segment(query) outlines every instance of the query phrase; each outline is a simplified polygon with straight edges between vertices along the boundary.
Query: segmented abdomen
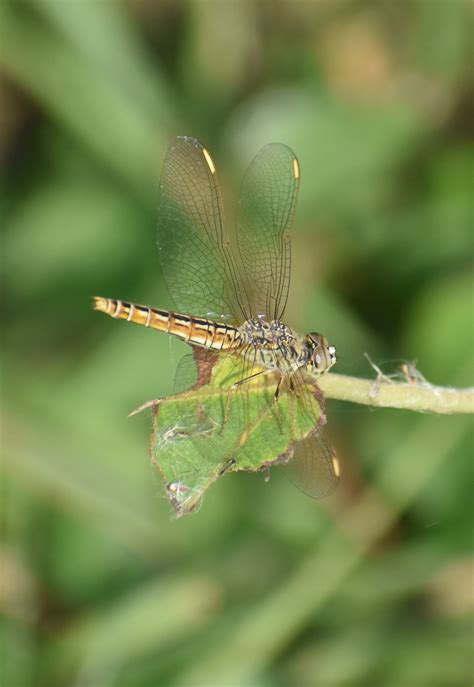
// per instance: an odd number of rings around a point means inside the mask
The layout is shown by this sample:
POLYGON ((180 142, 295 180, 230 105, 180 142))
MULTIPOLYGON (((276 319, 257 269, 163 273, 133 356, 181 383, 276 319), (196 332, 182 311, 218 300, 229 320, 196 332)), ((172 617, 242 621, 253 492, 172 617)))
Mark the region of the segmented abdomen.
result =
POLYGON ((216 350, 222 350, 240 346, 241 342, 240 332, 235 328, 226 324, 203 318, 180 314, 168 311, 118 300, 100 297, 94 297, 94 308, 115 318, 122 319, 174 335, 189 343, 216 350))

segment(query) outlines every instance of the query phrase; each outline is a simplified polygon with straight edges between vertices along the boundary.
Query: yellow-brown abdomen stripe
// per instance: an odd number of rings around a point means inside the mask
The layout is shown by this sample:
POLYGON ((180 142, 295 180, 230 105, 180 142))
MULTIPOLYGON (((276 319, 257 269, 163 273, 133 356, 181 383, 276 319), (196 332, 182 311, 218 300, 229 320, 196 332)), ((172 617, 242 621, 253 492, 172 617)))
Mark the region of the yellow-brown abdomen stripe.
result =
POLYGON ((95 309, 105 313, 114 318, 122 319, 174 335, 183 340, 192 344, 219 350, 237 346, 240 340, 240 333, 236 328, 204 318, 190 316, 118 300, 94 296, 93 303, 95 309))

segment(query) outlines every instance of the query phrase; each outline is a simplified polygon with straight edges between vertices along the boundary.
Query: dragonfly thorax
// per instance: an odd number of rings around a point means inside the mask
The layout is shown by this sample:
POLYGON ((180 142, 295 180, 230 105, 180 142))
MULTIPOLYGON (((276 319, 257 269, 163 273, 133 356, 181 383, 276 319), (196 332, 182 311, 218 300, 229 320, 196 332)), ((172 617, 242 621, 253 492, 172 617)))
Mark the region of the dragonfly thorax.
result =
POLYGON ((279 320, 269 321, 261 318, 246 321, 239 329, 242 344, 247 347, 253 347, 259 364, 269 369, 281 372, 283 374, 288 374, 307 364, 308 360, 308 353, 304 338, 292 330, 279 320))
POLYGON ((244 342, 257 347, 264 347, 268 345, 272 345, 276 347, 283 344, 288 345, 294 342, 297 337, 292 330, 279 320, 268 321, 262 318, 248 320, 239 328, 244 342))
POLYGON ((304 336, 295 332, 279 320, 268 321, 262 318, 247 320, 239 329, 241 345, 245 347, 254 349, 256 358, 259 364, 271 370, 279 371, 283 374, 290 374, 300 368, 304 368, 313 376, 318 376, 328 371, 336 363, 336 352, 334 346, 330 346, 326 338, 322 335, 314 332, 304 336))

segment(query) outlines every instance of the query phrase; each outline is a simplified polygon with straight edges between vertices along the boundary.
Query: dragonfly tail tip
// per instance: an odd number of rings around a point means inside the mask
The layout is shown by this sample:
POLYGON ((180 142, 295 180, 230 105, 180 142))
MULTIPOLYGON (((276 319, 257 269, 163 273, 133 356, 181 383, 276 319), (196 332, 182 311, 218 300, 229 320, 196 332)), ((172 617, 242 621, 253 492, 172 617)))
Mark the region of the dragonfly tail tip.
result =
POLYGON ((96 296, 92 297, 92 306, 94 310, 103 311, 104 313, 107 309, 107 299, 106 299, 102 297, 94 297, 96 296))

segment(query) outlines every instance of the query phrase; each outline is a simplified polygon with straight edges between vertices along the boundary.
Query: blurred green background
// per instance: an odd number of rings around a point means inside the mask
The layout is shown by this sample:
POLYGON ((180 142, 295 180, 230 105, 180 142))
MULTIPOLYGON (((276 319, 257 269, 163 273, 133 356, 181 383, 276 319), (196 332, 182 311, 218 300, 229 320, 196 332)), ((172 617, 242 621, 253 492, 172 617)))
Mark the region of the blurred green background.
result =
POLYGON ((100 295, 171 307, 160 273, 155 241, 157 183, 164 152, 175 134, 195 135, 209 147, 220 170, 230 225, 242 172, 259 147, 274 140, 290 144, 301 160, 302 184, 294 231, 292 291, 286 321, 302 331, 322 330, 339 351, 338 371, 371 376, 364 352, 393 371, 401 359, 417 360, 420 371, 434 384, 473 385, 471 172, 469 64, 473 3, 461 0, 347 0, 231 2, 3 0, 0 11, 3 64, 1 151, 4 168, 2 206, 3 325, 2 520, 2 685, 9 687, 104 687, 207 686, 212 687, 461 686, 472 682, 472 513, 470 419, 367 409, 327 403, 329 431, 343 465, 342 483, 335 495, 319 503, 306 498, 276 473, 267 485, 260 475, 232 475, 213 486, 198 513, 174 522, 148 455, 149 417, 126 417, 137 404, 170 393, 176 355, 166 336, 103 317, 90 309, 90 296, 100 295))

